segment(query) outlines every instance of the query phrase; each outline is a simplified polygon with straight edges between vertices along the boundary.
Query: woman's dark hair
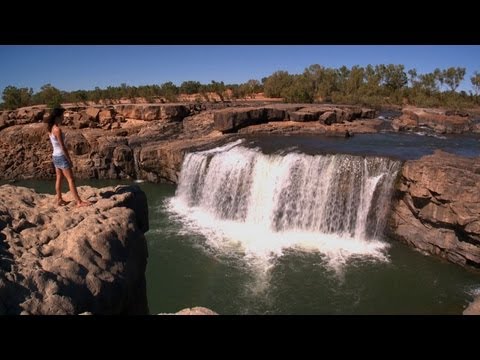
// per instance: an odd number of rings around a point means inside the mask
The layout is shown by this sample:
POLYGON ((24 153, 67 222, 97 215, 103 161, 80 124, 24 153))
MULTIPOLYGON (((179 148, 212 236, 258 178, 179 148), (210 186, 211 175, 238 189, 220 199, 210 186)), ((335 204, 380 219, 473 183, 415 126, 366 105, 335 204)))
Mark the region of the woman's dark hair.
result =
POLYGON ((55 119, 58 117, 62 116, 65 111, 65 109, 63 108, 53 108, 47 120, 48 131, 51 132, 52 129, 54 124, 55 124, 55 119))

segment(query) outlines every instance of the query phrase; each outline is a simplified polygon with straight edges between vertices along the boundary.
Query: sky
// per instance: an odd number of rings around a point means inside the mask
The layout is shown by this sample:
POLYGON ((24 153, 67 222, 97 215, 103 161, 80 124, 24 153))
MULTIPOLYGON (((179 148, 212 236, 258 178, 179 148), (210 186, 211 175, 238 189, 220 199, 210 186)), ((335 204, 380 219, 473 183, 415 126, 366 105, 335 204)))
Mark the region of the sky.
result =
POLYGON ((475 70, 480 72, 480 45, 286 45, 95 45, 0 45, 0 93, 7 85, 32 88, 34 92, 39 91, 41 86, 49 83, 59 89, 67 91, 80 90, 91 90, 97 87, 118 86, 123 83, 134 86, 158 84, 171 81, 177 85, 189 80, 209 83, 213 80, 227 83, 241 83, 253 79, 260 80, 278 70, 285 70, 292 74, 302 73, 305 68, 313 64, 337 68, 344 65, 350 68, 354 65, 403 64, 406 69, 416 68, 418 73, 432 72, 435 68, 466 67, 466 75, 458 90, 471 91, 470 78, 475 70))

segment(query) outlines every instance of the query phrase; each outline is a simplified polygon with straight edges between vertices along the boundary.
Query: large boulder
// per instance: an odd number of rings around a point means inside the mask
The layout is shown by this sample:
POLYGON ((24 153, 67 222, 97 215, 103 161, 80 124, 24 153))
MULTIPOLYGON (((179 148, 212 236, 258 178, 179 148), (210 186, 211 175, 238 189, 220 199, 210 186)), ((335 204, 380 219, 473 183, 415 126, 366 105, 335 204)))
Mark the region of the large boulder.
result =
POLYGON ((290 122, 291 121, 302 122, 315 121, 319 120, 320 117, 325 111, 316 107, 305 107, 307 108, 302 108, 297 111, 294 111, 288 112, 290 122))
POLYGON ((99 114, 101 110, 102 109, 91 107, 87 108, 85 111, 86 115, 87 114, 91 121, 97 122, 99 118, 99 114))
POLYGON ((65 142, 70 154, 76 155, 80 155, 87 154, 90 150, 91 147, 87 140, 80 132, 70 131, 65 131, 65 142))
POLYGON ((461 112, 447 112, 439 110, 426 109, 409 107, 402 110, 402 114, 401 121, 394 122, 394 128, 399 130, 411 128, 421 126, 427 127, 438 133, 463 133, 472 130, 473 124, 467 113, 461 112))
POLYGON ((254 124, 258 124, 267 122, 266 113, 264 108, 250 107, 244 108, 230 108, 219 110, 214 113, 214 129, 222 132, 223 133, 228 133, 237 131, 237 130, 254 124))
POLYGON ((191 113, 188 106, 175 104, 155 105, 143 105, 131 104, 129 105, 115 105, 114 108, 118 114, 126 118, 143 120, 148 121, 160 120, 168 122, 173 121, 173 122, 180 121, 191 113))
POLYGON ((147 200, 143 191, 134 186, 121 186, 98 189, 87 187, 79 187, 79 195, 95 203, 91 206, 76 208, 70 193, 63 196, 70 204, 61 207, 57 206, 53 195, 39 194, 28 188, 4 185, 0 189, 0 287, 0 313, 13 314, 77 314, 88 312, 95 314, 148 314, 145 274, 148 253, 144 233, 149 230, 147 200))
POLYGON ((169 121, 175 121, 173 122, 181 121, 187 116, 188 116, 190 112, 188 107, 184 105, 178 105, 168 104, 170 105, 165 105, 161 107, 161 113, 160 111, 161 118, 162 120, 169 121))
POLYGON ((195 115, 184 118, 182 122, 183 124, 183 131, 187 137, 195 137, 202 136, 206 135, 210 133, 214 130, 214 115, 212 111, 206 111, 195 115))
POLYGON ((414 117, 404 114, 403 115, 397 118, 393 119, 392 124, 392 128, 396 131, 404 131, 413 130, 417 128, 418 126, 418 118, 416 121, 415 117, 414 117))
POLYGON ((433 155, 425 156, 418 160, 406 162, 402 170, 400 181, 396 190, 396 199, 394 203, 390 224, 390 234, 423 251, 446 258, 450 261, 466 266, 480 267, 480 158, 465 158, 440 151, 436 151, 433 155))

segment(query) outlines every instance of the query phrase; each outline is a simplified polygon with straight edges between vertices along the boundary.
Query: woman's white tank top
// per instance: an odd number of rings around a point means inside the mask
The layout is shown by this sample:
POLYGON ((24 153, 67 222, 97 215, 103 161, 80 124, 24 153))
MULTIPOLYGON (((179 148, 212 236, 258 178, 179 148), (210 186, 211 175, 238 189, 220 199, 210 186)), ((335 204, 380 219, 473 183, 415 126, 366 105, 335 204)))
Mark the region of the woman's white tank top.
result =
MULTIPOLYGON (((53 151, 52 155, 55 156, 65 155, 56 136, 51 133, 49 133, 49 137, 53 147, 53 151)), ((65 141, 65 137, 63 133, 62 132, 62 137, 63 141, 65 141)))

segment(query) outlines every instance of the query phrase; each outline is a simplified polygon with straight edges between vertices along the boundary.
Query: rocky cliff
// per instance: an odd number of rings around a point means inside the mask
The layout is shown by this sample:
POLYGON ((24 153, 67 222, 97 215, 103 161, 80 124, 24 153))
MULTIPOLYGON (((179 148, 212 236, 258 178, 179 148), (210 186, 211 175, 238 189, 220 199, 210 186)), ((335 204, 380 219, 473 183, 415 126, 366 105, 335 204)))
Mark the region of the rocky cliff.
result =
MULTIPOLYGON (((94 314, 148 314, 145 274, 148 253, 144 233, 149 229, 147 201, 145 194, 138 187, 122 186, 103 188, 79 187, 81 198, 94 202, 93 206, 76 208, 73 201, 62 207, 56 206, 53 195, 39 194, 30 189, 8 185, 2 185, 0 191, 0 314, 78 314, 86 312, 94 314)), ((72 198, 68 193, 64 198, 68 201, 72 198)))
MULTIPOLYGON (((65 120, 62 126, 74 165, 74 172, 77 178, 120 179, 131 179, 140 178, 154 182, 164 181, 176 182, 184 153, 204 144, 227 138, 229 133, 301 133, 343 136, 347 133, 376 132, 382 124, 381 120, 375 118, 375 110, 349 106, 278 104, 274 105, 219 103, 215 104, 145 104, 92 107, 70 106, 65 113, 65 120)), ((51 147, 43 120, 48 114, 48 109, 31 107, 0 113, 0 179, 39 179, 54 178, 55 174, 51 159, 51 147)))
POLYGON ((480 268, 480 158, 464 158, 440 151, 436 151, 433 155, 423 157, 414 161, 408 161, 404 164, 397 188, 390 225, 390 234, 425 252, 445 258, 452 262, 471 267, 480 268))

